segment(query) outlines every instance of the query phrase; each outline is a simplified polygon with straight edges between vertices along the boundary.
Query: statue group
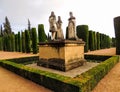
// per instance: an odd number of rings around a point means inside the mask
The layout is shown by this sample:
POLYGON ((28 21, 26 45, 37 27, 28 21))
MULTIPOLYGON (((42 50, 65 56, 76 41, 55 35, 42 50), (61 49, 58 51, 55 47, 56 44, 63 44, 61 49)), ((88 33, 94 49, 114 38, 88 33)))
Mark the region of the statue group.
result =
MULTIPOLYGON (((64 39, 64 37, 62 27, 62 21, 60 16, 58 16, 58 21, 56 21, 56 17, 53 11, 52 11, 50 16, 49 19, 50 30, 48 31, 50 31, 52 35, 51 38, 52 40, 59 39, 64 39)), ((72 12, 68 13, 70 14, 70 18, 67 20, 69 21, 68 24, 68 39, 74 40, 72 39, 76 40, 78 39, 78 38, 76 34, 76 31, 74 30, 76 30, 75 17, 74 17, 72 12)))

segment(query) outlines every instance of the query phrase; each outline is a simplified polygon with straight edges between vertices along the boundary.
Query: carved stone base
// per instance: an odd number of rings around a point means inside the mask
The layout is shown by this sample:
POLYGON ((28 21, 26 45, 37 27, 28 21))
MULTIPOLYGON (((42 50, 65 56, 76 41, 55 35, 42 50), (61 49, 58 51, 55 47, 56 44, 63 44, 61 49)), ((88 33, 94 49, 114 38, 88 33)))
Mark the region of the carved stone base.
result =
POLYGON ((84 42, 82 41, 76 41, 64 40, 62 41, 54 41, 46 43, 40 43, 39 50, 39 63, 38 61, 37 65, 46 67, 55 69, 63 71, 67 71, 73 69, 82 65, 83 65, 84 61, 85 63, 84 56, 84 42))
POLYGON ((65 64, 65 60, 60 59, 56 59, 54 58, 52 59, 47 59, 49 60, 44 59, 40 59, 38 63, 37 61, 37 65, 40 66, 41 66, 54 69, 63 71, 67 71, 78 67, 83 65, 86 61, 87 60, 82 59, 84 60, 78 59, 78 61, 75 60, 75 62, 72 62, 66 65, 65 64))

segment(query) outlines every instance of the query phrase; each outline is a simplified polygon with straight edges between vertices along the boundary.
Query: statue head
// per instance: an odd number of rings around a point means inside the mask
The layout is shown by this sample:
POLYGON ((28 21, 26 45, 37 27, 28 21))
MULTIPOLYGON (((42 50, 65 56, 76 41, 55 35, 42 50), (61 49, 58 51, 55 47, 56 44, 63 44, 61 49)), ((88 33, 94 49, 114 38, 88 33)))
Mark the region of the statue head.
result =
POLYGON ((69 12, 70 17, 74 16, 73 15, 73 13, 71 12, 69 12))
POLYGON ((54 12, 52 10, 51 15, 51 16, 55 16, 54 12))
POLYGON ((58 20, 61 20, 61 18, 62 17, 58 16, 58 20))
POLYGON ((61 17, 59 15, 58 17, 58 22, 61 22, 62 23, 61 17))

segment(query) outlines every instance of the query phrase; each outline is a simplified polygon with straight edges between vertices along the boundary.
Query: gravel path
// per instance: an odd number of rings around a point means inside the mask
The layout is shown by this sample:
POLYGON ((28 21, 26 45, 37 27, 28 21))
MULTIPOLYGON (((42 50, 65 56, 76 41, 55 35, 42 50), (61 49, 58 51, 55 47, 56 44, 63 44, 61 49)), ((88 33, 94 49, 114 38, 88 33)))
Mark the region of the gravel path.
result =
POLYGON ((116 65, 115 66, 103 79, 102 79, 94 89, 92 92, 120 92, 120 62, 116 65))
POLYGON ((107 49, 103 49, 94 51, 91 51, 84 54, 87 54, 100 55, 115 55, 116 53, 116 48, 111 48, 107 49))
POLYGON ((36 56, 39 54, 29 54, 18 52, 6 52, 0 51, 0 60, 7 59, 18 58, 23 57, 36 56))

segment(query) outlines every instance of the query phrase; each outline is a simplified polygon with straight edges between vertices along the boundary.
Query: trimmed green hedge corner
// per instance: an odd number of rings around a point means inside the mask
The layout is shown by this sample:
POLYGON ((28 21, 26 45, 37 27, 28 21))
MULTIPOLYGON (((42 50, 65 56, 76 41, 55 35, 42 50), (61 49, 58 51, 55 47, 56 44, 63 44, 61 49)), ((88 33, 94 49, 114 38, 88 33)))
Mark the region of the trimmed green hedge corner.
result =
POLYGON ((80 82, 81 84, 82 82, 81 88, 80 86, 81 90, 80 92, 91 92, 92 89, 93 91, 93 89, 104 76, 112 69, 117 62, 119 62, 119 56, 114 56, 110 58, 101 63, 95 67, 91 69, 84 73, 83 73, 75 78, 74 79, 80 82))
POLYGON ((24 65, 15 63, 10 61, 0 61, 0 66, 7 68, 7 69, 28 79, 34 81, 34 82, 44 86, 52 90, 54 90, 54 92, 91 92, 91 91, 104 76, 108 73, 117 62, 119 62, 119 56, 114 56, 110 58, 101 63, 95 67, 94 67, 86 72, 85 72, 80 75, 78 75, 74 78, 72 78, 68 77, 53 73, 45 71, 44 71, 37 69, 31 68, 24 65))

